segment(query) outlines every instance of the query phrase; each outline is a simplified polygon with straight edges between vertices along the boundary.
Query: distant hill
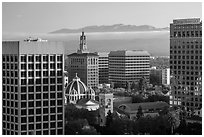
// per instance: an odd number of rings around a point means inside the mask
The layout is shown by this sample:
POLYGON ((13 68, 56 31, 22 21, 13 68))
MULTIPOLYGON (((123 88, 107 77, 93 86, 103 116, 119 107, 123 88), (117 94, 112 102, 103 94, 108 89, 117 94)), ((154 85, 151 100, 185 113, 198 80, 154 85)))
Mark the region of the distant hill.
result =
POLYGON ((55 33, 53 34, 62 33, 80 33, 83 29, 86 32, 123 32, 140 31, 158 31, 169 30, 169 27, 163 28, 158 28, 148 25, 142 25, 138 26, 134 25, 129 25, 117 24, 113 24, 115 25, 110 25, 94 26, 89 26, 77 29, 66 29, 68 28, 60 29, 52 32, 48 32, 52 34, 55 33))

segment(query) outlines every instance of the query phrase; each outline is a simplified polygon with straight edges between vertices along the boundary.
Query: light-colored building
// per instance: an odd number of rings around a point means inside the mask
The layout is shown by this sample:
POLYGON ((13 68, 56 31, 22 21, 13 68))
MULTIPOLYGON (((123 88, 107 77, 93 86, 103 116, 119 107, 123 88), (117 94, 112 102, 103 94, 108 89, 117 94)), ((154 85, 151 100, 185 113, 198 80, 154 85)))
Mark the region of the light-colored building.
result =
POLYGON ((37 135, 62 135, 64 132, 64 78, 63 74, 64 70, 64 45, 59 42, 52 42, 33 40, 32 39, 25 41, 2 41, 2 103, 2 131, 3 135, 30 135, 28 134, 37 135))
POLYGON ((162 69, 162 84, 165 85, 170 85, 170 68, 164 68, 166 69, 162 69))
POLYGON ((111 51, 109 54, 109 82, 114 84, 120 87, 124 87, 126 86, 126 82, 128 82, 132 83, 133 81, 137 82, 140 78, 144 77, 147 81, 149 84, 149 80, 150 62, 150 55, 147 51, 139 50, 135 50, 131 51, 127 50, 120 50, 118 51, 111 51))
POLYGON ((81 98, 83 99, 78 100, 76 105, 75 106, 79 109, 83 109, 81 108, 86 109, 89 111, 94 111, 98 109, 99 109, 99 102, 95 100, 91 99, 81 98))
POLYGON ((99 84, 109 83, 108 78, 109 74, 108 76, 109 73, 108 72, 109 68, 108 63, 108 54, 110 53, 106 52, 98 52, 99 58, 98 63, 99 61, 99 84))
POLYGON ((91 87, 87 87, 80 79, 77 75, 77 72, 75 78, 73 78, 73 80, 68 84, 65 95, 65 99, 67 103, 70 102, 68 103, 76 104, 78 100, 82 99, 83 98, 95 100, 95 92, 91 87))
POLYGON ((194 110, 203 108, 202 107, 202 21, 198 18, 193 18, 189 19, 177 19, 172 21, 174 22, 170 24, 170 67, 172 79, 171 82, 171 89, 170 104, 173 106, 181 106, 186 107, 189 114, 193 112, 194 110))
POLYGON ((68 56, 68 71, 69 83, 74 78, 76 73, 77 73, 79 77, 80 77, 82 82, 83 82, 89 87, 98 87, 99 81, 99 77, 98 60, 98 55, 95 53, 89 53, 87 49, 86 41, 86 37, 84 34, 84 32, 82 32, 82 34, 80 37, 80 49, 76 52, 78 53, 73 53, 69 55, 68 56))

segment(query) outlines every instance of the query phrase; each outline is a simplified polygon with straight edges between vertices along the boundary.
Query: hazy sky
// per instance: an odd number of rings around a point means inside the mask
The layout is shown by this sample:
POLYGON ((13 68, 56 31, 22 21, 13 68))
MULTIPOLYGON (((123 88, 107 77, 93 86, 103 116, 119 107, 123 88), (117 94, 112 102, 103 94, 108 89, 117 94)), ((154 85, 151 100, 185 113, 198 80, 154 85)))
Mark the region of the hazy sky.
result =
POLYGON ((84 3, 80 2, 76 3, 67 2, 61 3, 53 3, 43 2, 34 3, 28 2, 20 3, 22 2, 12 3, 11 2, 7 3, 3 2, 2 9, 2 25, 3 33, 28 33, 45 33, 57 30, 63 28, 80 28, 85 26, 94 25, 109 25, 122 23, 128 25, 151 25, 157 27, 167 27, 172 20, 176 18, 183 18, 202 17, 202 2, 192 3, 182 2, 166 3, 156 2, 152 3, 148 2, 143 3, 139 2, 127 3, 122 2, 118 3, 87 3, 89 2, 84 3))

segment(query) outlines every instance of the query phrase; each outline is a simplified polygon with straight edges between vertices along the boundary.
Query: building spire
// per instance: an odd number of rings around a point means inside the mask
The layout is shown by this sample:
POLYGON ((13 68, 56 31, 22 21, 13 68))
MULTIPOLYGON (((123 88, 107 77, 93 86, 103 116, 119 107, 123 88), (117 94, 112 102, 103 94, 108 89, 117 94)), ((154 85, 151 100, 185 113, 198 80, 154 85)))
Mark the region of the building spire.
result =
POLYGON ((76 52, 79 53, 88 53, 86 42, 86 37, 83 29, 82 32, 82 33, 80 37, 80 45, 78 46, 80 46, 78 51, 76 52))

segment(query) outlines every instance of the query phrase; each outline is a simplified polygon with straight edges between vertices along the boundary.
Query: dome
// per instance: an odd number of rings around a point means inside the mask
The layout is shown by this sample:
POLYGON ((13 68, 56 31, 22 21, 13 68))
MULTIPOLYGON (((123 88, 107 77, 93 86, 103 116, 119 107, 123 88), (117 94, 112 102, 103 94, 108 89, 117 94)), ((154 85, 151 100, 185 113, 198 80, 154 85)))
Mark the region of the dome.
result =
POLYGON ((74 91, 73 90, 78 92, 78 94, 85 94, 86 90, 87 92, 87 87, 86 86, 80 79, 77 75, 77 72, 75 78, 73 78, 73 79, 68 85, 66 90, 66 94, 70 94, 74 91))

